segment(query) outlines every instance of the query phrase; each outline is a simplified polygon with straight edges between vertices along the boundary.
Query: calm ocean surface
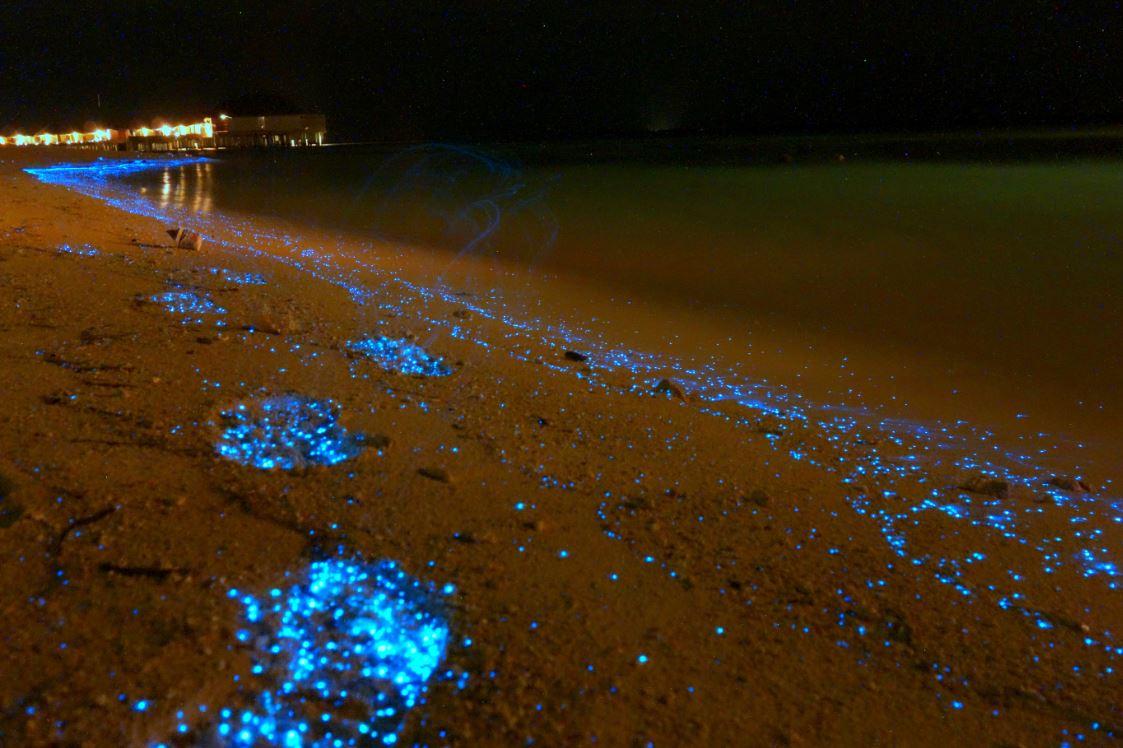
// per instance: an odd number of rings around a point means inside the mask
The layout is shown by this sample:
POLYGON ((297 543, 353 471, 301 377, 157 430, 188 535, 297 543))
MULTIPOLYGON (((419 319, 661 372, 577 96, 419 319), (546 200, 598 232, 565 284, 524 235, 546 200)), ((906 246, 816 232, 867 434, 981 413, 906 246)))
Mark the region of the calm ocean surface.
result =
POLYGON ((991 379, 990 409, 1000 412, 1003 388, 1012 388, 1010 414, 1026 400, 1047 402, 1054 413, 1078 413, 1057 428, 1082 429, 1084 415, 1107 424, 1119 415, 1123 369, 1123 138, 1069 135, 1046 137, 721 141, 664 140, 555 145, 333 147, 316 150, 223 153, 211 164, 129 177, 153 199, 205 212, 213 210, 258 214, 428 247, 447 254, 492 257, 535 272, 588 281, 615 297, 710 319, 724 332, 764 330, 844 356, 851 350, 871 368, 889 361, 920 361, 910 376, 936 392, 939 377, 949 377, 947 391, 991 379))

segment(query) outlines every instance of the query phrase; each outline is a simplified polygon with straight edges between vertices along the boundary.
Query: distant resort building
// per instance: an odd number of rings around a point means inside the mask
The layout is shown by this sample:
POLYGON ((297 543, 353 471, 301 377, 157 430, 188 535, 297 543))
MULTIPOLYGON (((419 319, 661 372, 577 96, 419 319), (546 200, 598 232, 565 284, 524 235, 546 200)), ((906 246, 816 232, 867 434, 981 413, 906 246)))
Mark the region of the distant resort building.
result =
POLYGON ((91 132, 47 133, 43 132, 32 135, 17 133, 5 136, 0 134, 0 146, 50 146, 57 145, 73 147, 83 147, 103 149, 117 149, 124 146, 126 131, 107 129, 100 129, 91 132))
POLYGON ((216 125, 210 116, 194 124, 144 126, 128 130, 102 129, 86 132, 22 134, 0 135, 0 146, 57 146, 152 152, 244 148, 321 146, 326 138, 326 118, 319 114, 299 114, 252 116, 231 116, 220 114, 216 125))
POLYGON ((315 113, 265 116, 219 116, 219 122, 215 132, 216 147, 224 148, 285 146, 290 147, 316 145, 322 145, 326 135, 326 117, 315 113))
POLYGON ((125 150, 148 151, 200 150, 215 147, 215 133, 212 121, 208 116, 202 122, 189 125, 164 125, 155 128, 143 127, 128 131, 125 143, 125 150))

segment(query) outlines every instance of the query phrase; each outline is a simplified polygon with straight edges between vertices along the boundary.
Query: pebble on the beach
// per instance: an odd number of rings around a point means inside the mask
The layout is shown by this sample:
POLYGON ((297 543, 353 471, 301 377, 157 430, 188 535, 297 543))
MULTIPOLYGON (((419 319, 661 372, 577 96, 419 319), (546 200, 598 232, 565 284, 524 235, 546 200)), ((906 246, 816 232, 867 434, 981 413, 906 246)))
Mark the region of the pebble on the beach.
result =
POLYGON ((988 478, 981 476, 974 476, 959 485, 958 488, 967 492, 999 498, 1007 498, 1009 494, 1009 484, 1006 480, 988 478))
POLYGON ((1087 493, 1091 492, 1092 490, 1089 484, 1081 479, 1070 477, 1055 476, 1048 481, 1049 485, 1068 492, 1087 493))
POLYGON ((655 386, 655 392, 682 400, 686 399, 683 391, 679 385, 672 380, 664 378, 655 386))

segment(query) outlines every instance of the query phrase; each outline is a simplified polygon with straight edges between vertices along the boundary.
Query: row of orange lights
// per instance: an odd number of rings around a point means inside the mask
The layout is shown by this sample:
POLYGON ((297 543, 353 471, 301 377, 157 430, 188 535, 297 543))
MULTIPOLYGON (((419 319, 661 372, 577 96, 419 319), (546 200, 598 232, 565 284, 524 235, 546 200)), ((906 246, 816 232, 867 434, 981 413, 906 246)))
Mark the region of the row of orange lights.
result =
POLYGON ((84 133, 74 132, 61 134, 43 133, 31 136, 19 134, 7 137, 0 135, 0 145, 50 145, 106 142, 112 138, 112 131, 105 129, 100 129, 92 132, 84 133))
MULTIPOLYGON (((107 129, 99 129, 89 132, 81 133, 76 131, 62 134, 42 133, 35 135, 16 134, 11 136, 0 136, 0 146, 9 145, 21 146, 34 145, 69 145, 108 142, 114 137, 115 131, 107 129)), ((163 136, 167 138, 194 135, 212 139, 214 132, 212 120, 208 117, 201 122, 188 125, 165 125, 155 128, 142 127, 132 131, 133 135, 143 137, 163 136)))

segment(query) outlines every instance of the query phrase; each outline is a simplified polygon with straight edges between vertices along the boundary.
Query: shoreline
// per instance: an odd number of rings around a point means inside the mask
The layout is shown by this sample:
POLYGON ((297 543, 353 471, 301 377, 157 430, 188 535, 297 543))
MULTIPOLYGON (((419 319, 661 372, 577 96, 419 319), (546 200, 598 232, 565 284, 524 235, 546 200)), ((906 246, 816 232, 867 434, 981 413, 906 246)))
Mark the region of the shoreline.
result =
MULTIPOLYGON (((832 407, 858 407, 932 428, 966 419, 975 429, 991 429, 1006 444, 1030 443, 1051 453, 1058 470, 1077 468, 1098 480, 1117 475, 1123 466, 1114 447, 1123 438, 1116 389, 1114 334, 1094 334, 1093 317, 1113 330, 1109 262, 1095 283, 1084 283, 1075 269, 1023 279, 997 226, 1016 232, 1033 230, 996 223, 977 252, 990 245, 1002 259, 976 259, 959 249, 961 257, 927 262, 928 276, 901 269, 913 252, 875 210, 852 219, 848 232, 859 235, 868 222, 870 249, 861 250, 828 228, 839 216, 832 212, 785 241, 771 229, 746 236, 756 243, 733 257, 730 240, 712 248, 714 269, 691 269, 683 262, 694 239, 668 223, 665 244, 652 231, 638 233, 639 244, 668 254, 669 261, 622 249, 621 227, 593 233, 579 222, 597 208, 593 197, 572 205, 573 191, 555 196, 571 238, 535 267, 500 260, 514 245, 499 249, 500 257, 479 258, 433 248, 375 244, 355 228, 333 227, 330 211, 321 224, 307 225, 320 201, 301 204, 290 189, 272 209, 256 198, 241 206, 250 212, 231 212, 207 190, 192 192, 207 175, 184 175, 180 168, 166 185, 148 180, 148 199, 162 210, 193 209, 229 217, 238 225, 267 227, 258 233, 307 238, 316 247, 346 246, 351 253, 376 258, 394 255, 398 269, 418 284, 429 287, 445 262, 466 291, 496 291, 513 314, 564 322, 572 330, 594 327, 608 345, 634 351, 673 353, 683 368, 706 366, 741 381, 769 381, 801 394, 806 401, 832 407), (1067 304, 1054 292, 1062 285, 1075 297, 1067 304), (299 218, 277 217, 288 206, 299 218), (824 248, 814 250, 815 235, 822 235, 824 248), (926 320, 934 315, 947 318, 939 325, 926 320), (1074 311, 1055 314, 1059 303, 1074 311), (625 260, 645 266, 629 271, 625 260), (584 239, 594 250, 577 249, 584 239)), ((254 158, 223 188, 227 174, 214 174, 216 191, 248 190, 244 175, 254 158)), ((929 254, 958 243, 955 234, 934 228, 929 254)), ((691 178, 696 190, 708 176, 725 185, 730 176, 704 171, 691 178)), ((575 179, 604 200, 612 190, 595 190, 592 173, 575 179)), ((644 170, 663 187, 651 187, 665 200, 672 184, 644 170)), ((863 166, 852 165, 837 173, 862 181, 863 166)), ((612 204, 616 210, 653 208, 650 202, 612 204)), ((630 184, 620 172, 604 177, 618 189, 630 184)), ((761 198, 781 213, 789 198, 761 198)), ((904 187, 930 183, 930 177, 904 179, 904 187)), ((530 230, 516 217, 509 231, 530 230)), ((901 201, 920 211, 912 193, 901 201)), ((802 186, 815 189, 821 177, 812 177, 802 186)), ((1041 249, 1039 241, 1023 248, 1028 254, 1041 249)), ((1057 238, 1077 241, 1079 230, 1057 238)), ((949 226, 968 216, 948 215, 949 226)), ((986 188, 977 199, 996 198, 986 188)), ((329 203, 347 199, 336 191, 329 203)), ((794 186, 781 180, 781 192, 794 186)), ((699 226, 709 222, 692 214, 699 226)))
POLYGON ((64 739, 104 744, 175 740, 178 710, 193 710, 185 736, 214 727, 197 707, 231 703, 253 691, 252 652, 231 637, 239 622, 227 588, 265 590, 309 557, 341 545, 366 560, 395 559, 417 579, 456 586, 443 612, 454 635, 443 665, 469 677, 430 680, 428 699, 408 715, 402 738, 430 743, 576 742, 683 744, 885 742, 953 743, 965 734, 1027 745, 1081 732, 1095 740, 1121 730, 1114 671, 1121 656, 1110 627, 1123 617, 1109 571, 1079 563, 1079 552, 1116 548, 1121 534, 1099 485, 1094 497, 1049 490, 1043 473, 1007 480, 1007 496, 959 489, 975 472, 937 451, 940 438, 909 442, 907 436, 773 405, 755 410, 718 398, 713 375, 681 399, 653 391, 668 366, 589 345, 586 362, 567 359, 561 337, 501 316, 470 297, 435 293, 410 280, 410 259, 385 253, 346 255, 334 246, 303 257, 309 243, 224 226, 200 254, 166 248, 163 224, 33 180, 7 165, 0 177, 0 276, 10 302, 0 314, 9 381, 0 436, 0 472, 14 486, 3 501, 20 509, 1 534, 7 660, 35 678, 10 673, 0 681, 1 734, 32 744, 64 739), (361 453, 334 466, 266 472, 223 460, 213 449, 222 410, 233 403, 289 393, 334 400, 348 429, 368 436, 361 453), (417 377, 391 373, 348 351, 348 342, 376 333, 416 342, 452 367, 450 376, 417 377), (224 311, 170 315, 145 299, 171 290, 206 297, 224 311), (264 276, 265 284, 230 283, 211 267, 264 276), (217 242, 266 248, 255 257, 217 242), (1073 517, 1098 535, 1073 537, 1073 517), (97 253, 58 253, 62 243, 97 253))

